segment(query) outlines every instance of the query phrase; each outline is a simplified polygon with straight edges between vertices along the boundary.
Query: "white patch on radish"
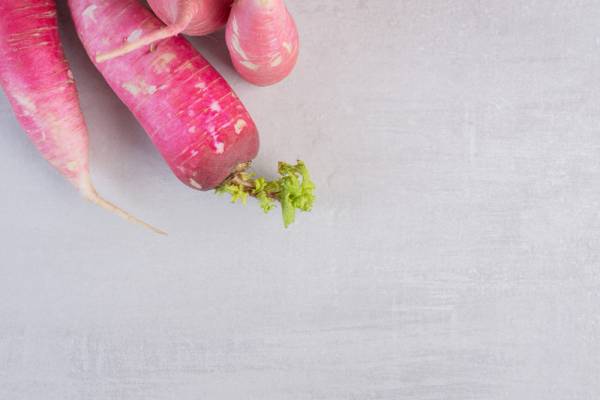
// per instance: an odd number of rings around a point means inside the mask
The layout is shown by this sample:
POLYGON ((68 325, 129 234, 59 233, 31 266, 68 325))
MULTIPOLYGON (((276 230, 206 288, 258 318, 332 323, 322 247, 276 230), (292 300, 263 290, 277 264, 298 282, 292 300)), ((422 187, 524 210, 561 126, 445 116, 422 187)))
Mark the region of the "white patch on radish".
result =
POLYGON ((97 8, 97 6, 95 5, 90 5, 83 11, 82 16, 89 19, 94 22, 96 22, 96 20, 94 14, 94 13, 97 8))
POLYGON ((74 76, 71 70, 69 70, 71 69, 67 70, 67 75, 70 80, 74 80, 74 76))
POLYGON ((234 125, 235 133, 239 135, 247 125, 247 123, 246 121, 242 119, 238 119, 234 125))
POLYGON ((203 82, 198 82, 194 87, 198 89, 204 89, 206 88, 206 84, 203 82))
POLYGON ((237 21, 237 20, 234 16, 232 19, 232 30, 235 36, 239 36, 239 27, 237 21))
POLYGON ((215 112, 217 112, 221 111, 221 108, 218 102, 217 101, 213 101, 211 104, 210 109, 215 112))
POLYGON ((30 99, 27 97, 19 94, 15 94, 14 97, 17 102, 22 108, 25 116, 30 116, 34 114, 37 110, 35 103, 30 99))
POLYGON ((140 93, 141 89, 135 83, 127 82, 122 85, 122 87, 134 96, 136 96, 140 93))
POLYGON ((72 161, 68 163, 67 164, 66 166, 69 171, 73 172, 77 170, 78 164, 76 161, 72 161))
POLYGON ((164 84, 158 87, 159 90, 163 90, 169 87, 168 86, 167 84, 166 84, 164 84))
POLYGON ((192 150, 191 153, 192 156, 194 157, 198 155, 200 153, 196 150, 192 150))
POLYGON ((196 126, 191 126, 193 127, 188 128, 188 132, 191 133, 195 133, 196 131, 196 126))
POLYGON ((135 82, 126 82, 121 86, 128 91, 128 92, 134 96, 141 94, 147 94, 152 95, 157 91, 157 87, 154 85, 149 85, 143 81, 137 83, 135 82))
POLYGON ((224 151, 224 147, 225 147, 223 142, 215 142, 215 150, 216 154, 222 154, 224 151))
POLYGON ((186 69, 190 70, 194 68, 194 66, 192 62, 188 60, 188 61, 185 62, 179 67, 177 69, 181 68, 182 70, 186 70, 186 69))
POLYGON ((235 51, 245 60, 249 59, 248 58, 244 50, 243 50, 239 41, 239 37, 237 35, 233 35, 231 39, 232 41, 232 46, 235 51))
POLYGON ((191 186, 197 189, 201 190, 202 188, 202 187, 197 181, 192 178, 190 178, 189 182, 191 186))
POLYGON ((279 55, 272 60, 270 64, 272 67, 276 67, 280 65, 282 63, 282 59, 281 55, 279 55))
POLYGON ((243 66, 247 68, 255 71, 258 69, 258 65, 255 64, 249 61, 243 60, 239 62, 243 65, 243 66))
POLYGON ((140 29, 135 29, 135 30, 131 32, 129 36, 127 38, 127 42, 133 42, 140 38, 142 35, 143 31, 140 29))
POLYGON ((288 52, 289 53, 291 54, 293 49, 292 44, 288 42, 284 42, 282 45, 288 52))
POLYGON ((169 68, 168 67, 169 63, 175 59, 176 55, 173 53, 168 52, 168 53, 161 54, 161 55, 154 60, 152 64, 155 71, 159 73, 168 72, 169 68))
POLYGON ((157 87, 154 85, 148 85, 150 86, 146 86, 146 93, 150 94, 154 94, 157 90, 157 87))

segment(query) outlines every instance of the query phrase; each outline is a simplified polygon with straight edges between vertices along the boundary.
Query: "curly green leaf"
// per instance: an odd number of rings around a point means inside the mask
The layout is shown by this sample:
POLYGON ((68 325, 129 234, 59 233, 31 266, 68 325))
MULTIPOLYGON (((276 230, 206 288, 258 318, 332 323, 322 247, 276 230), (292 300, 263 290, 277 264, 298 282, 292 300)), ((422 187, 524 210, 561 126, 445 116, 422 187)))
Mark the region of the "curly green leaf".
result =
POLYGON ((279 161, 278 170, 281 178, 268 182, 265 178, 255 178, 254 174, 246 172, 247 165, 241 168, 216 189, 216 193, 220 194, 225 193, 229 194, 233 203, 240 201, 245 204, 249 196, 256 198, 264 212, 267 213, 276 207, 276 201, 281 204, 284 226, 287 227, 295 221, 296 209, 305 212, 312 210, 315 199, 315 186, 303 161, 299 161, 294 165, 279 161))

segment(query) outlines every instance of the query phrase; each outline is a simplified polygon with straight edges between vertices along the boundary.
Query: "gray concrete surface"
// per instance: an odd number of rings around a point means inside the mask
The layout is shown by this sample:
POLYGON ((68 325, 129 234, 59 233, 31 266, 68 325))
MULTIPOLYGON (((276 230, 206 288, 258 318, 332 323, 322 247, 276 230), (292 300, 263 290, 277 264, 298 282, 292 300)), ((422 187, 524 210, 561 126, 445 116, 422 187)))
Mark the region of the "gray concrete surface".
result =
POLYGON ((263 134, 258 169, 271 171, 276 161, 302 157, 314 171, 319 197, 315 210, 285 232, 277 215, 264 216, 256 206, 237 207, 211 194, 196 193, 180 184, 170 173, 132 116, 126 111, 85 58, 69 24, 65 25, 64 37, 91 130, 92 166, 97 187, 108 197, 170 232, 169 238, 156 237, 80 200, 67 184, 43 162, 15 123, 4 97, 0 98, 0 183, 0 399, 25 400, 374 399, 524 399, 599 399, 600 387, 600 2, 579 0, 465 1, 402 0, 288 1, 302 34, 302 57, 293 77, 277 86, 260 90, 241 81, 228 64, 221 34, 193 41, 231 82, 252 113, 263 134))

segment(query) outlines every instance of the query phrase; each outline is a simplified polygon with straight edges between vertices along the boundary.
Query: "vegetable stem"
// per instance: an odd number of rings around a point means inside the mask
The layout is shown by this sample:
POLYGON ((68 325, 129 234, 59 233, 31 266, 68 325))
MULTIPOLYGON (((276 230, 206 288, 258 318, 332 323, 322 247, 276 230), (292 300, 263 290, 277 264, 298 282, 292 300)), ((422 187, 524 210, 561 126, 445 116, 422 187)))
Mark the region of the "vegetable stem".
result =
POLYGON ((263 178, 256 178, 255 174, 247 172, 250 166, 250 162, 239 164, 234 171, 216 190, 217 194, 227 193, 231 196, 231 200, 234 204, 239 201, 245 205, 249 196, 258 199, 263 212, 267 213, 275 207, 278 201, 281 205, 283 221, 286 228, 295 221, 296 209, 305 212, 312 210, 315 199, 314 191, 315 186, 303 161, 298 160, 295 165, 279 162, 278 171, 281 176, 279 179, 268 181, 263 178))

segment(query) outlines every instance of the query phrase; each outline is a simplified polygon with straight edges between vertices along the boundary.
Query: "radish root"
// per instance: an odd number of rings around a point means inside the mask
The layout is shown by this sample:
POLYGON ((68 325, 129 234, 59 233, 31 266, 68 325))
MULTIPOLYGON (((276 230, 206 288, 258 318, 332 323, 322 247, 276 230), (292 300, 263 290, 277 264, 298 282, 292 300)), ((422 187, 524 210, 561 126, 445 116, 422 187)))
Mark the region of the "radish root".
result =
POLYGON ((180 11, 175 22, 160 29, 144 35, 133 41, 126 41, 122 46, 104 53, 100 53, 96 55, 96 62, 101 63, 127 54, 142 47, 151 45, 158 41, 179 35, 187 28, 192 20, 199 11, 199 7, 196 1, 192 0, 181 0, 180 11))
POLYGON ((83 181, 80 190, 84 198, 118 216, 129 222, 140 225, 160 235, 168 235, 165 231, 153 226, 134 216, 99 195, 94 187, 88 178, 83 181))

